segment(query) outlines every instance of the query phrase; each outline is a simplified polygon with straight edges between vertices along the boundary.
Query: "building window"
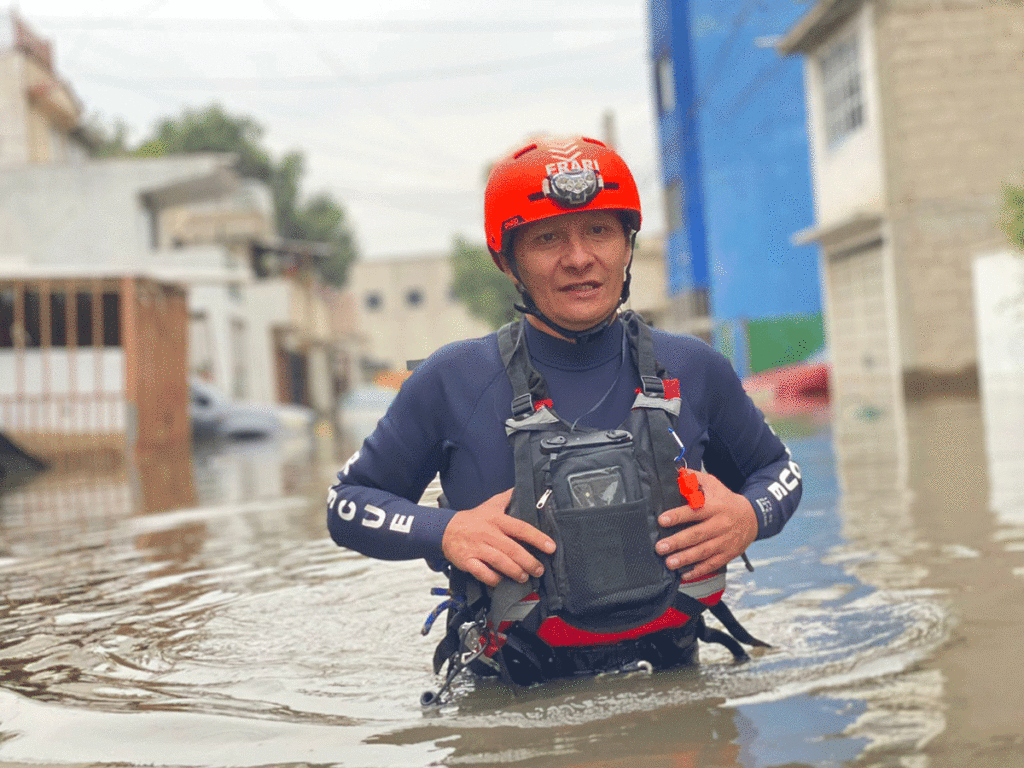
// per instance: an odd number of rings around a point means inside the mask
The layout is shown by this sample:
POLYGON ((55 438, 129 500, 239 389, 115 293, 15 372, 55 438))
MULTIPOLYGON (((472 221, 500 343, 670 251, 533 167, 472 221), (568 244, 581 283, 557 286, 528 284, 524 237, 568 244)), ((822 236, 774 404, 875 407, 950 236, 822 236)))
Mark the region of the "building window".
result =
POLYGON ((371 292, 365 296, 365 303, 367 310, 374 311, 381 309, 383 302, 382 296, 377 292, 371 292))
POLYGON ((410 289, 406 295, 406 302, 411 307, 417 307, 423 303, 423 293, 418 289, 410 289))
POLYGON ((824 115, 826 142, 830 148, 835 147, 864 123, 864 110, 858 40, 856 35, 849 35, 835 43, 825 52, 820 61, 822 86, 824 95, 824 115))
POLYGON ((662 113, 674 112, 676 106, 676 93, 674 77, 673 61, 671 56, 664 56, 656 63, 655 80, 659 107, 662 113))

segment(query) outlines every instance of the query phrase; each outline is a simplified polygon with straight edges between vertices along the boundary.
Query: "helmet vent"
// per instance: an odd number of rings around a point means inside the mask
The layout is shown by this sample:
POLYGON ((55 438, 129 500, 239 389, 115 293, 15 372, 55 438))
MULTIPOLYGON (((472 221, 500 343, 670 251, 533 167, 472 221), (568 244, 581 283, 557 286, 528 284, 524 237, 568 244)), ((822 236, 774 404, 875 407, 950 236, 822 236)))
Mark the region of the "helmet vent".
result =
POLYGON ((519 151, 514 155, 514 159, 518 159, 527 153, 537 148, 538 145, 535 143, 524 148, 519 151))
POLYGON ((608 147, 605 143, 596 139, 591 138, 583 136, 581 140, 595 145, 603 147, 608 147))

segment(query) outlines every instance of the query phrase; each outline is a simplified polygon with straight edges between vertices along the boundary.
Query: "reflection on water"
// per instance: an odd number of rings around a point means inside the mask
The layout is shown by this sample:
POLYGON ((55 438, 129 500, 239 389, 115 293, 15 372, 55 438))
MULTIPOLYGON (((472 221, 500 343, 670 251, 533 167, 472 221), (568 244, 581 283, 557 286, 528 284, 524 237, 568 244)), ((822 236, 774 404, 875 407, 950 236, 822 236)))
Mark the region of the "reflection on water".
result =
MULTIPOLYGON (((457 682, 454 700, 439 711, 420 711, 418 693, 436 685, 428 666, 436 637, 420 637, 419 624, 436 602, 427 591, 440 580, 420 562, 380 563, 336 548, 325 535, 323 496, 338 464, 379 415, 384 403, 352 402, 348 437, 232 445, 182 456, 146 457, 137 465, 43 476, 0 500, 0 761, 212 766, 321 765, 737 766, 830 765, 920 766, 1024 763, 1018 718, 1020 659, 1007 659, 1024 611, 1022 527, 987 510, 984 427, 978 402, 963 401, 910 404, 901 427, 876 419, 857 432, 857 440, 870 440, 870 430, 904 430, 900 440, 879 439, 867 470, 827 431, 789 431, 808 486, 800 512, 783 534, 752 549, 756 572, 733 569, 728 596, 741 622, 776 646, 739 665, 715 645, 704 647, 701 667, 658 674, 601 677, 516 692, 492 683, 457 682)), ((1024 478, 1020 465, 1002 487, 1024 478)))

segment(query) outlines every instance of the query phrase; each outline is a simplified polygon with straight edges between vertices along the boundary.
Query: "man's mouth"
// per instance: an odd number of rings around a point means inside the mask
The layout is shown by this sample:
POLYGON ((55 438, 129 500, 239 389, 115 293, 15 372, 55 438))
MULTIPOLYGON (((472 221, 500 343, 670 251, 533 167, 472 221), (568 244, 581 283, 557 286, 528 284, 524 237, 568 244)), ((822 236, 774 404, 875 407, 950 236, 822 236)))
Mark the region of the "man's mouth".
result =
POLYGON ((565 286, 560 289, 561 292, 572 293, 582 293, 600 288, 601 283, 594 281, 583 282, 575 283, 565 286))

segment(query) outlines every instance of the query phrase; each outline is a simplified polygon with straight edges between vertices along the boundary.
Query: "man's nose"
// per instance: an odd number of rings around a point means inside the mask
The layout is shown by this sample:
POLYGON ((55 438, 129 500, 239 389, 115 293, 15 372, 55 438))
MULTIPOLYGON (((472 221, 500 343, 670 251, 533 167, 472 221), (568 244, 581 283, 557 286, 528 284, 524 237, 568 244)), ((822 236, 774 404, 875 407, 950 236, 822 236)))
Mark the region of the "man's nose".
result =
POLYGON ((593 257, 586 239, 581 232, 569 232, 568 241, 568 248, 565 256, 562 261, 564 265, 578 270, 587 266, 593 261, 593 257))

